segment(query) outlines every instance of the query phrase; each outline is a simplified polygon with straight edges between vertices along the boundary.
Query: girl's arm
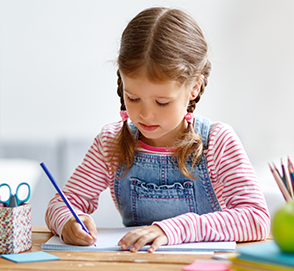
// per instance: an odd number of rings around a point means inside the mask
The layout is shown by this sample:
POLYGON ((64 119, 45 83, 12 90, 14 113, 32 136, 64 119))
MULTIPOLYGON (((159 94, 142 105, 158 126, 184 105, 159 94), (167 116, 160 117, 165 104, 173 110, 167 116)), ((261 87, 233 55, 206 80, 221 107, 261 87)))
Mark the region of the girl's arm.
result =
MULTIPOLYGON (((96 210, 98 206, 98 199, 101 192, 107 188, 109 179, 109 169, 106 163, 105 154, 104 156, 105 150, 103 144, 105 136, 102 131, 95 139, 85 156, 82 164, 78 166, 64 187, 63 190, 65 194, 75 209, 78 215, 86 215, 88 216, 96 210)), ((72 218, 72 214, 68 209, 60 196, 57 193, 50 201, 48 205, 45 217, 45 220, 48 227, 54 234, 61 235, 64 225, 72 218)))
POLYGON ((228 126, 219 123, 213 125, 211 129, 208 149, 204 153, 206 157, 210 177, 218 199, 222 207, 223 211, 199 215, 195 213, 189 213, 159 222, 153 224, 160 226, 167 236, 169 244, 177 244, 185 242, 210 241, 223 241, 227 240, 240 241, 261 240, 266 238, 270 231, 270 218, 265 200, 258 183, 255 174, 247 156, 239 139, 232 129, 228 126))

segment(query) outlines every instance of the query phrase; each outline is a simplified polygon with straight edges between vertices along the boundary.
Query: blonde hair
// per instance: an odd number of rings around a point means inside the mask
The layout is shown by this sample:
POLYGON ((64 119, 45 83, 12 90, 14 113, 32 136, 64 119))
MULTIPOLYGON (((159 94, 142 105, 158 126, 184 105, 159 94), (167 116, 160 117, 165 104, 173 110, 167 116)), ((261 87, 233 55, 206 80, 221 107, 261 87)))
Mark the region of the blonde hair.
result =
MULTIPOLYGON (((193 112, 202 95, 207 84, 207 79, 210 73, 211 65, 207 58, 207 45, 203 33, 194 19, 186 13, 178 9, 158 8, 147 9, 141 12, 133 19, 129 23, 122 34, 118 60, 118 69, 117 94, 119 95, 121 103, 121 110, 126 110, 123 95, 123 84, 120 75, 120 73, 133 78, 139 75, 143 72, 151 82, 163 82, 167 80, 175 80, 183 84, 187 84, 197 80, 202 74, 204 78, 198 95, 195 100, 190 101, 186 112, 193 112)), ((193 178, 193 176, 186 166, 188 157, 191 155, 192 163, 192 169, 200 160, 203 149, 202 139, 194 130, 193 124, 188 124, 187 128, 176 143, 174 155, 178 160, 179 167, 182 173, 189 178, 193 178)), ((134 158, 136 151, 137 141, 132 134, 127 121, 125 121, 117 137, 117 143, 110 160, 118 163, 117 168, 125 164, 127 172, 132 167, 134 158)))

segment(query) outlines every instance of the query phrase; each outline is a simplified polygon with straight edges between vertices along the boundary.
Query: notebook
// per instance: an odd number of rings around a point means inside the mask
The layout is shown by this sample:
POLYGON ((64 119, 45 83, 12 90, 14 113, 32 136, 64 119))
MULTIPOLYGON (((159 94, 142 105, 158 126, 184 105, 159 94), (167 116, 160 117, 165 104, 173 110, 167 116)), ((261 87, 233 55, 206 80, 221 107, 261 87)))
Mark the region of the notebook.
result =
POLYGON ((265 242, 255 243, 247 245, 239 246, 237 250, 240 254, 238 258, 249 261, 261 262, 262 263, 272 263, 290 266, 294 267, 294 254, 287 253, 283 253, 279 248, 275 242, 276 241, 269 241, 265 242))
MULTIPOLYGON (((117 245, 120 239, 129 231, 138 227, 122 227, 118 228, 101 228, 97 229, 97 241, 95 245, 89 246, 80 246, 68 245, 63 242, 58 236, 54 236, 50 239, 44 244, 42 244, 42 250, 75 251, 122 251, 122 249, 117 245)), ((187 243, 182 244, 178 245, 172 245, 162 246, 157 249, 157 251, 211 251, 230 252, 235 251, 236 247, 236 242, 232 241, 227 242, 209 242, 187 243)), ((147 251, 150 246, 148 244, 139 250, 143 251, 147 251)))

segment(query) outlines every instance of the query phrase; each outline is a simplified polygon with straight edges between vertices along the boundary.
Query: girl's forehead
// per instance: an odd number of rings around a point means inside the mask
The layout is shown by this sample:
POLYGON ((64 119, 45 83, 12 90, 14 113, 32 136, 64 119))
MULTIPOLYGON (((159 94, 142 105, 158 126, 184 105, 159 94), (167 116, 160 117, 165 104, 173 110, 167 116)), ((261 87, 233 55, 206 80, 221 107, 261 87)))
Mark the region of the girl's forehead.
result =
POLYGON ((186 88, 180 85, 177 81, 173 80, 168 80, 164 82, 154 82, 150 81, 147 77, 142 76, 134 78, 126 76, 122 76, 124 92, 129 95, 152 97, 163 98, 172 98, 176 96, 181 95, 186 88))
POLYGON ((165 87, 181 88, 183 84, 175 80, 169 79, 161 80, 163 81, 153 80, 151 79, 144 74, 137 74, 136 76, 132 76, 121 74, 122 79, 124 87, 125 89, 127 86, 127 85, 131 86, 133 85, 142 84, 151 86, 152 85, 159 88, 160 87, 165 87))
MULTIPOLYGON (((165 84, 166 82, 173 81, 178 81, 178 83, 183 85, 183 79, 180 83, 180 80, 179 73, 177 77, 175 74, 168 74, 170 73, 166 71, 166 67, 165 70, 162 65, 157 65, 156 63, 152 63, 152 65, 151 65, 147 63, 144 64, 138 68, 131 71, 129 70, 124 73, 120 68, 119 70, 120 74, 134 79, 139 78, 144 78, 148 80, 153 83, 160 84, 165 84)), ((167 69, 170 70, 170 67, 167 69)))

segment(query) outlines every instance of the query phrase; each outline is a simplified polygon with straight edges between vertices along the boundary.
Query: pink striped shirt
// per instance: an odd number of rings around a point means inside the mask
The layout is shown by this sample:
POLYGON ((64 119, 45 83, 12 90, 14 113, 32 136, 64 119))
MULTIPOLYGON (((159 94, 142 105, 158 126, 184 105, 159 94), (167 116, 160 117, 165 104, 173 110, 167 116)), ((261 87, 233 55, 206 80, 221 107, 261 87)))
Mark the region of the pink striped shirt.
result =
MULTIPOLYGON (((203 151, 206 158, 209 175, 218 200, 222 208, 222 212, 216 212, 199 215, 195 213, 186 213, 182 215, 154 223, 162 228, 167 235, 169 244, 178 244, 184 242, 211 241, 220 241, 229 240, 240 241, 261 240, 266 238, 270 231, 270 219, 266 203, 256 178, 254 171, 239 139, 235 133, 229 126, 222 123, 213 123, 210 131, 208 148, 203 151)), ((114 191, 114 173, 106 158, 109 151, 109 143, 117 134, 123 123, 119 122, 104 126, 101 132, 95 139, 85 156, 82 164, 78 166, 66 184, 63 190, 75 208, 78 214, 91 214, 97 209, 99 196, 102 191, 109 187, 115 204, 117 206, 114 191)), ((49 203, 46 213, 46 222, 51 231, 60 236, 64 225, 72 216, 59 195, 55 195, 49 203)), ((151 147, 141 142, 139 146, 140 151, 169 154, 172 150, 151 147)))

